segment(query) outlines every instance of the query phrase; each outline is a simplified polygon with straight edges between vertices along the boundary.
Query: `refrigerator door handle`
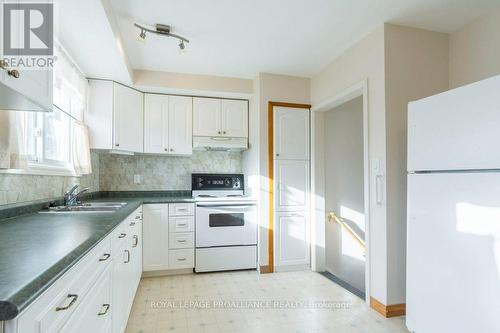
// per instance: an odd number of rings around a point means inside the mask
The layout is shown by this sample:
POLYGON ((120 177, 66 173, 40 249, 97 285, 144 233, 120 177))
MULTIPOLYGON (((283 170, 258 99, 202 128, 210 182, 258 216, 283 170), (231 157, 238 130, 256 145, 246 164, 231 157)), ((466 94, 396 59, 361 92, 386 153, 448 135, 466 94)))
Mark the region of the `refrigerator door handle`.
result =
POLYGON ((382 174, 378 174, 375 178, 375 196, 376 204, 378 205, 382 205, 383 201, 383 176, 382 174))

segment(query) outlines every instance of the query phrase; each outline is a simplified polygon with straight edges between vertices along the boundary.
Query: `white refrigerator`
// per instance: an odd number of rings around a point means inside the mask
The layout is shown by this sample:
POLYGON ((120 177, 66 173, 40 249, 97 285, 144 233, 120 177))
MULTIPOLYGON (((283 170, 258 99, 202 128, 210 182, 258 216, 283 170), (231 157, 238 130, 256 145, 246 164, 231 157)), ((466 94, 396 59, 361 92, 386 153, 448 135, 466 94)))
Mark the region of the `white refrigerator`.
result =
POLYGON ((407 290, 407 326, 410 331, 418 333, 469 332, 500 332, 500 75, 414 102, 409 104, 408 125, 407 290))

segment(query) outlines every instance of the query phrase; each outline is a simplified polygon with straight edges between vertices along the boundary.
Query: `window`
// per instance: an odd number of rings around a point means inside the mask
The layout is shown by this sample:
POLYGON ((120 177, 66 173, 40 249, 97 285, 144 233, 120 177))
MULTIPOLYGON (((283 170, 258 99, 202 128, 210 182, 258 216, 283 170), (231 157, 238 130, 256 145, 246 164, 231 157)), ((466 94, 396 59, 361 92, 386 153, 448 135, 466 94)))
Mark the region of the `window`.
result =
POLYGON ((28 138, 27 147, 29 163, 29 170, 52 169, 62 172, 73 173, 71 150, 71 137, 72 119, 65 113, 55 108, 53 112, 49 113, 30 113, 27 124, 28 128, 28 138))

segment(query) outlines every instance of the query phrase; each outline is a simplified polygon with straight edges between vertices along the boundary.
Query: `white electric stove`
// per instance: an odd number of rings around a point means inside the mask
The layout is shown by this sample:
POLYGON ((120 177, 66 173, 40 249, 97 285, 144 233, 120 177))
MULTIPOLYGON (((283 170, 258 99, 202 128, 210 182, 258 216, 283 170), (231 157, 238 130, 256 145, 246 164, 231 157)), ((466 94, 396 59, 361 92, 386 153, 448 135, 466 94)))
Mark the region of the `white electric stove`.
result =
POLYGON ((244 190, 244 176, 240 174, 192 174, 192 194, 196 201, 196 209, 195 272, 203 272, 248 269, 257 269, 257 208, 255 200, 245 195, 244 190))

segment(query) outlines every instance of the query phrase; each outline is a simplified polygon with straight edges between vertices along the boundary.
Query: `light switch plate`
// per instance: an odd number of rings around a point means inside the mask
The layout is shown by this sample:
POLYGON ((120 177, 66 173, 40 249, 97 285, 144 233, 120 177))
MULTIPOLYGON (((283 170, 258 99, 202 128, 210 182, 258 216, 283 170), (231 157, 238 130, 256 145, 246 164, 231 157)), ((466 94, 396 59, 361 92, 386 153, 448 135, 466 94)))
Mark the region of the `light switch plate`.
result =
POLYGON ((134 184, 141 184, 141 175, 136 174, 135 176, 134 174, 134 184))

